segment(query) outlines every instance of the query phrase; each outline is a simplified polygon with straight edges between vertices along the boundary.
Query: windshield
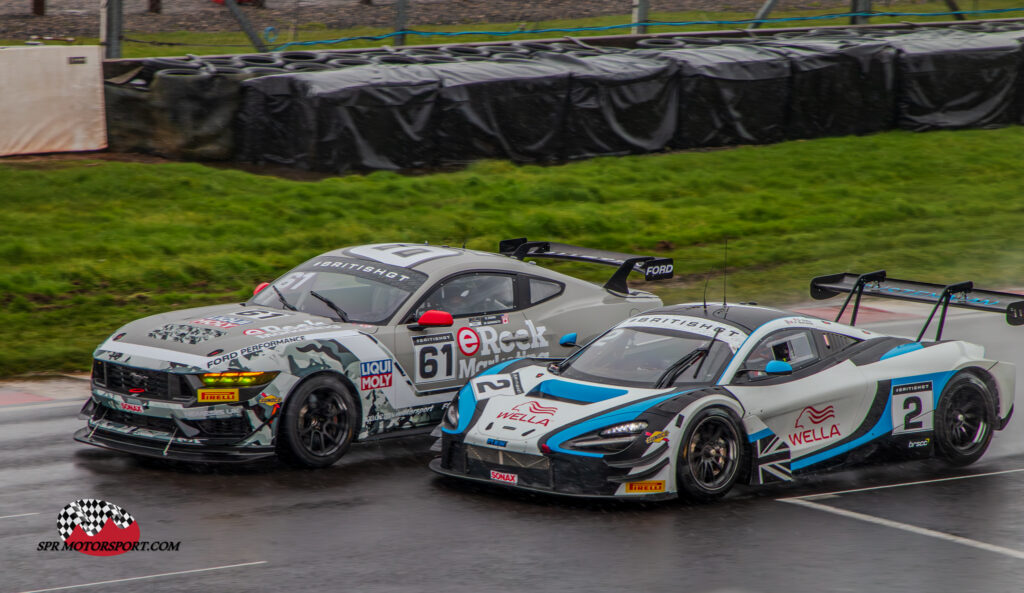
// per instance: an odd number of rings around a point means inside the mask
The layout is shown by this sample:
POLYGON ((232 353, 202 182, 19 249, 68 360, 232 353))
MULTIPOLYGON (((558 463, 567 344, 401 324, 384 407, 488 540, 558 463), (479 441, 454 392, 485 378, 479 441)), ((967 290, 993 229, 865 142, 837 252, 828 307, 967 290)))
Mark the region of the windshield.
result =
POLYGON ((680 331, 651 328, 620 328, 610 330, 583 350, 562 369, 562 374, 565 378, 627 386, 655 387, 662 376, 673 366, 688 357, 688 364, 680 368, 670 385, 710 384, 715 382, 733 354, 726 343, 719 341, 711 342, 712 338, 680 331), (711 346, 707 355, 695 355, 694 351, 706 348, 710 342, 711 346))
POLYGON ((325 299, 345 313, 349 322, 371 324, 385 324, 414 291, 426 281, 426 275, 409 269, 345 257, 319 257, 300 266, 278 279, 250 300, 249 304, 296 310, 333 319, 342 319, 341 315, 325 299))

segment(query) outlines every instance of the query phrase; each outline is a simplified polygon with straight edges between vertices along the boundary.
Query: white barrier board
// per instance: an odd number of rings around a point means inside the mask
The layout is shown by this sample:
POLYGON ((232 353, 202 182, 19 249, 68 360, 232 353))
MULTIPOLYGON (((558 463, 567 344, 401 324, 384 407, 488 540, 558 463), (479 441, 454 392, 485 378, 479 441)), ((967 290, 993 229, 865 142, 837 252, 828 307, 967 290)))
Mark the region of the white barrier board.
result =
POLYGON ((102 71, 102 55, 100 46, 32 46, 28 47, 0 47, 0 156, 41 153, 99 150, 107 147, 102 71))

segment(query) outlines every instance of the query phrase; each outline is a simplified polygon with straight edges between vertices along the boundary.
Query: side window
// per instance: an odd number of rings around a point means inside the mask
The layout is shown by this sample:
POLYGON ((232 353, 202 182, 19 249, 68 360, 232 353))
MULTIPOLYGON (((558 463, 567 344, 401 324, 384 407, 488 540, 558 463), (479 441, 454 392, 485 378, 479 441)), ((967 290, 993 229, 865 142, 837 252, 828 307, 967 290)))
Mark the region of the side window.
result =
POLYGON ((560 294, 563 288, 559 283, 551 281, 530 277, 529 282, 530 305, 536 304, 560 294))
POLYGON ((822 332, 819 334, 820 340, 822 358, 842 351, 854 344, 861 341, 857 339, 846 335, 829 332, 822 332))
POLYGON ((769 361, 776 360, 790 363, 795 370, 808 366, 819 359, 813 340, 808 330, 800 329, 796 330, 787 330, 771 334, 767 337, 753 350, 744 363, 743 368, 749 369, 748 378, 755 378, 765 376, 761 371, 769 361))
POLYGON ((513 310, 515 306, 514 281, 512 275, 498 274, 465 274, 448 280, 436 287, 415 311, 417 316, 430 309, 435 309, 448 312, 455 316, 475 315, 504 312, 513 310))

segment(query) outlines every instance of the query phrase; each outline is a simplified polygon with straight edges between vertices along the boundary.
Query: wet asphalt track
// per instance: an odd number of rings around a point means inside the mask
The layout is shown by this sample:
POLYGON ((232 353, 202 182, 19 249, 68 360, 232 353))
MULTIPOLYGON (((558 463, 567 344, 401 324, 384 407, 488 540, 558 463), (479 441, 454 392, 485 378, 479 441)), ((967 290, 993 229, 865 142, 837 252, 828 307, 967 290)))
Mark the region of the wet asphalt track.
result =
MULTIPOLYGON (((426 469, 432 439, 421 437, 358 446, 334 468, 314 472, 296 471, 272 463, 250 468, 199 468, 144 461, 75 443, 77 402, 58 402, 0 406, 0 593, 48 590, 129 592, 140 591, 334 591, 357 592, 599 591, 786 592, 1014 592, 1024 590, 1024 425, 1018 416, 996 437, 987 455, 976 465, 955 471, 933 462, 857 470, 784 487, 736 490, 726 500, 711 505, 594 503, 514 493, 443 480, 426 469), (122 506, 136 517, 143 540, 181 541, 178 552, 135 552, 103 559, 73 552, 37 552, 38 542, 58 540, 55 517, 64 505, 79 498, 101 498, 122 506)), ((945 335, 985 343, 991 356, 1024 365, 1020 349, 1024 328, 1009 328, 998 316, 973 314, 952 319, 945 335)), ((895 334, 916 334, 917 320, 874 325, 895 334)))

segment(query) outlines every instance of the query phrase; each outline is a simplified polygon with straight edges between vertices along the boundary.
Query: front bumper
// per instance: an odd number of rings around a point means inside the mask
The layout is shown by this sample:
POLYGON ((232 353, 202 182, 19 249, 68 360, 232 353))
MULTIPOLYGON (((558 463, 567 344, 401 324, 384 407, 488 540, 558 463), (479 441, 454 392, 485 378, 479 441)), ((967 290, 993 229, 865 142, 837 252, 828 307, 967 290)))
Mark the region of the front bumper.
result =
POLYGON ((128 435, 97 428, 84 427, 74 434, 74 439, 79 442, 121 452, 168 460, 199 462, 211 462, 244 463, 269 458, 275 456, 275 448, 271 446, 250 446, 242 447, 201 445, 189 445, 128 435))
MULTIPOLYGON (((601 458, 557 454, 538 456, 504 453, 509 459, 496 460, 479 452, 498 452, 495 450, 469 445, 445 435, 442 439, 441 455, 430 463, 430 469, 441 475, 517 489, 563 496, 625 500, 663 500, 676 498, 677 494, 673 492, 661 492, 645 494, 617 494, 621 485, 628 481, 624 478, 629 472, 628 468, 618 468, 611 466, 601 458), (517 476, 517 484, 491 479, 491 470, 517 476)), ((638 481, 643 476, 635 476, 638 481)), ((659 469, 665 464, 658 464, 659 469)))

